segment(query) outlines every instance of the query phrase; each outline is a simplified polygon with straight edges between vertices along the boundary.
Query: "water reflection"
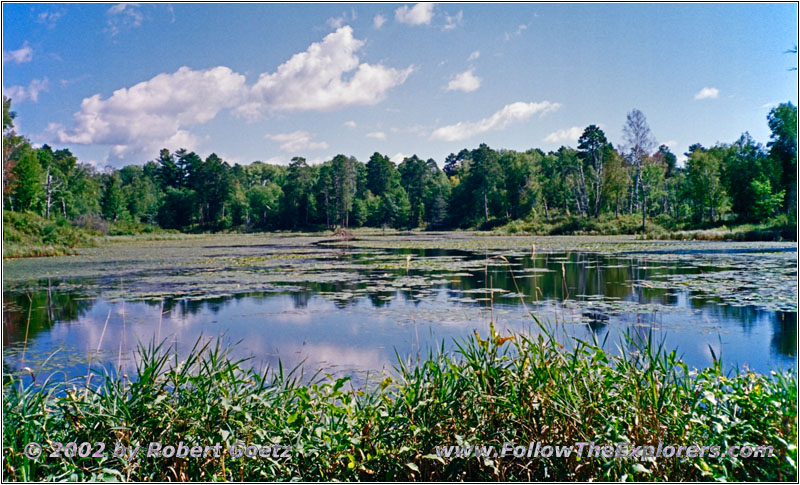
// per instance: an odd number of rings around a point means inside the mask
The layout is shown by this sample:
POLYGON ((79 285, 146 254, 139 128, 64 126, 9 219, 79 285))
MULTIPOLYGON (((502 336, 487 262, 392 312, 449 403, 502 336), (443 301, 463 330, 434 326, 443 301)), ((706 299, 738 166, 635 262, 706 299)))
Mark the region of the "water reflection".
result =
POLYGON ((733 306, 715 298, 679 288, 652 288, 638 283, 668 276, 715 270, 676 263, 657 263, 636 257, 611 257, 588 253, 566 253, 508 257, 510 264, 464 251, 415 251, 413 255, 441 265, 408 270, 373 265, 376 252, 355 252, 345 256, 365 278, 305 283, 281 293, 243 293, 230 296, 199 299, 157 299, 141 301, 110 301, 90 291, 57 291, 51 281, 40 282, 39 291, 4 293, 4 369, 15 369, 41 362, 56 351, 49 366, 63 368, 66 375, 79 376, 87 373, 88 356, 131 373, 135 367, 133 348, 161 337, 185 354, 199 338, 220 337, 237 344, 235 352, 259 369, 281 363, 290 368, 303 363, 308 369, 355 374, 376 373, 393 367, 398 355, 422 355, 444 342, 451 348, 453 340, 467 337, 475 329, 486 334, 491 316, 502 330, 537 332, 522 303, 546 320, 560 324, 566 334, 618 343, 626 334, 640 341, 653 337, 678 350, 690 365, 701 367, 711 364, 710 346, 731 368, 747 366, 763 372, 778 367, 794 367, 797 353, 797 312, 769 311, 753 306, 733 306), (445 265, 451 261, 477 263, 460 270, 445 265), (106 318, 110 324, 103 335, 106 318))

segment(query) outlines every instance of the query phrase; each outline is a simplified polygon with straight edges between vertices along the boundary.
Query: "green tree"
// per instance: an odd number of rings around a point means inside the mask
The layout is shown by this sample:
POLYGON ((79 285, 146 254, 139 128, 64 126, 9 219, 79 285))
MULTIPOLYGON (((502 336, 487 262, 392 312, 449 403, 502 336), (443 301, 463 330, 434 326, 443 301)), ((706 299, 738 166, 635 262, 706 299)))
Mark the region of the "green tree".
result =
POLYGON ((540 176, 541 161, 544 155, 540 150, 530 150, 524 153, 512 151, 506 151, 500 155, 499 163, 505 173, 505 190, 507 214, 512 219, 522 218, 528 215, 541 197, 540 176))
POLYGON ((308 226, 311 214, 313 213, 314 205, 313 187, 314 183, 313 170, 307 164, 305 158, 299 157, 294 157, 289 166, 286 183, 283 189, 284 199, 283 209, 286 226, 294 228, 299 225, 308 226))
POLYGON ((349 228, 349 218, 352 208, 357 186, 357 160, 352 157, 347 157, 341 154, 334 157, 331 163, 331 171, 333 190, 334 188, 335 212, 336 220, 340 223, 341 227, 349 228))
POLYGON ((13 177, 15 180, 15 185, 13 193, 14 208, 19 211, 31 211, 40 212, 43 196, 43 175, 40 164, 35 151, 28 145, 26 144, 20 148, 17 157, 17 162, 13 169, 13 177))
POLYGON ((722 164, 721 156, 715 151, 699 149, 692 151, 686 163, 686 177, 688 196, 693 202, 694 215, 697 220, 702 221, 707 214, 711 223, 715 222, 727 203, 727 197, 720 179, 720 172, 722 164))
POLYGON ((597 125, 589 125, 578 140, 578 148, 581 152, 580 177, 582 189, 581 194, 584 206, 593 213, 595 217, 599 216, 601 205, 602 188, 606 156, 609 144, 603 131, 597 125), (591 204, 588 203, 589 195, 587 191, 585 171, 591 186, 591 204))
POLYGON ((664 165, 665 169, 665 178, 669 178, 672 177, 676 170, 677 166, 677 156, 671 152, 668 146, 662 144, 659 147, 657 152, 652 156, 655 160, 664 165))
POLYGON ((169 187, 176 188, 182 187, 184 185, 185 173, 177 164, 174 156, 165 148, 160 151, 159 156, 155 161, 158 165, 158 175, 163 188, 169 187))
MULTIPOLYGON (((471 151, 469 159, 461 159, 460 180, 457 192, 454 196, 454 203, 462 208, 462 225, 474 224, 482 220, 486 223, 491 217, 499 214, 489 209, 502 210, 504 196, 502 192, 505 183, 502 171, 498 161, 499 157, 497 152, 485 144, 481 144, 477 149, 471 151)), ((451 213, 451 217, 457 217, 456 213, 451 213)))
POLYGON ((609 152, 606 161, 603 180, 603 191, 605 200, 609 203, 613 205, 615 217, 619 217, 620 204, 623 200, 630 182, 628 171, 625 166, 624 159, 617 151, 612 148, 609 152))
POLYGON ((767 145, 770 151, 770 157, 777 162, 781 169, 780 184, 778 188, 784 192, 784 210, 790 213, 796 208, 797 194, 797 107, 790 102, 779 105, 771 110, 768 116, 768 122, 771 132, 771 138, 767 145))
POLYGON ((741 219, 750 220, 758 218, 755 209, 756 200, 763 197, 754 193, 754 187, 763 188, 766 180, 769 187, 774 187, 780 184, 780 167, 767 155, 762 146, 754 141, 748 133, 744 133, 736 142, 729 146, 718 146, 711 150, 720 153, 724 159, 721 174, 722 180, 727 193, 730 197, 732 209, 741 219), (751 183, 756 180, 763 181, 755 186, 751 183))
POLYGON ((155 222, 158 209, 159 199, 158 189, 152 179, 145 174, 143 167, 135 165, 129 165, 119 169, 119 175, 122 182, 122 188, 128 213, 134 221, 153 223, 155 222))
POLYGON ((16 178, 15 168, 21 155, 25 152, 25 147, 30 148, 29 144, 22 136, 18 136, 15 131, 13 121, 16 116, 15 112, 11 111, 11 100, 3 95, 3 140, 2 144, 3 156, 3 200, 4 206, 12 210, 16 207, 13 202, 14 194, 16 190, 18 181, 16 178))
POLYGON ((122 183, 118 172, 114 172, 106 177, 106 181, 103 190, 101 201, 101 209, 103 217, 107 220, 115 222, 120 219, 124 219, 127 215, 126 205, 126 201, 121 187, 122 183))
POLYGON ((247 197, 254 226, 262 230, 267 230, 276 227, 279 219, 279 204, 282 194, 280 186, 272 181, 265 185, 258 185, 250 188, 247 192, 247 197))
POLYGON ((405 158, 398 168, 401 178, 401 183, 407 194, 411 209, 409 227, 418 227, 425 221, 425 208, 424 199, 427 187, 429 182, 432 177, 431 168, 429 164, 422 160, 416 155, 412 155, 414 156, 405 158))
POLYGON ((750 189, 753 195, 753 201, 752 212, 754 217, 758 219, 764 219, 773 215, 780 208, 783 203, 785 193, 782 190, 774 194, 769 180, 763 178, 761 179, 755 179, 750 182, 750 189))
POLYGON ((375 152, 370 158, 366 165, 367 188, 374 196, 381 196, 386 192, 397 186, 400 182, 400 174, 392 161, 388 157, 377 152, 375 152))

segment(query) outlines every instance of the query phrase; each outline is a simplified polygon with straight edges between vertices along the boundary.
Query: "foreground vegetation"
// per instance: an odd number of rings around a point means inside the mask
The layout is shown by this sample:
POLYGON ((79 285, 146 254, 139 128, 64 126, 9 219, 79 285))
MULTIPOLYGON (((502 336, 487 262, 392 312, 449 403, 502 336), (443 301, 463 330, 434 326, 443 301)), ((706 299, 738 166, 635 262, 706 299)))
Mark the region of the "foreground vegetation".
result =
POLYGON ((14 130, 11 100, 3 98, 3 209, 35 213, 49 220, 63 218, 78 226, 85 217, 113 223, 145 224, 187 232, 302 230, 325 230, 335 227, 421 228, 432 229, 473 228, 491 230, 508 223, 511 229, 550 234, 582 232, 616 233, 655 232, 681 225, 685 229, 760 223, 772 217, 783 216, 796 228, 797 154, 797 108, 789 102, 774 107, 766 118, 772 134, 765 147, 746 133, 733 142, 704 147, 697 143, 689 147, 684 165, 667 145, 658 145, 641 110, 633 109, 623 124, 623 138, 616 147, 596 124, 587 126, 574 147, 564 146, 549 153, 537 148, 521 151, 490 148, 486 144, 452 153, 441 163, 415 155, 394 161, 376 151, 366 163, 342 153, 319 165, 309 165, 303 157, 293 157, 288 165, 263 163, 229 164, 214 153, 204 159, 192 151, 162 149, 153 160, 135 160, 126 167, 100 170, 79 161, 68 149, 35 148, 14 130))
POLYGON ((4 376, 4 480, 12 480, 306 480, 673 480, 797 481, 797 377, 791 372, 760 375, 748 371, 726 376, 719 361, 703 371, 690 370, 677 356, 647 338, 628 337, 615 356, 597 342, 572 341, 566 349, 551 336, 499 336, 492 328, 491 335, 463 342, 453 354, 443 350, 418 364, 400 364, 394 376, 364 390, 353 389, 346 378, 306 378, 296 371, 254 372, 244 362, 231 360, 221 342, 198 344, 184 362, 163 346, 141 347, 135 379, 109 374, 87 386, 87 378, 57 385, 53 380, 24 385, 17 376, 4 376), (776 456, 769 458, 718 458, 629 460, 593 458, 438 458, 434 446, 479 443, 501 447, 505 442, 567 444, 575 442, 707 445, 772 445, 776 456), (290 458, 146 458, 26 458, 21 450, 29 442, 99 442, 146 446, 151 441, 173 444, 229 446, 236 442, 291 445, 295 449, 290 458))

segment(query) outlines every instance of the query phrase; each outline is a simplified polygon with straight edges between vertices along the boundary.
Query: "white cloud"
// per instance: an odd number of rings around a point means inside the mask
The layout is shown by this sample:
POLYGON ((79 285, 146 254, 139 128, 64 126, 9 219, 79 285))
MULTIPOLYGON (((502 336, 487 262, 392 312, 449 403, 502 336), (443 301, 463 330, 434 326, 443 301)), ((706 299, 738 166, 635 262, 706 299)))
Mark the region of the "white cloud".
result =
POLYGON ((545 114, 558 109, 560 104, 547 101, 536 103, 517 102, 507 105, 489 117, 475 122, 460 122, 454 125, 445 126, 437 129, 432 133, 431 138, 435 140, 450 141, 457 141, 466 139, 475 135, 491 131, 501 130, 511 124, 524 121, 537 113, 545 114))
POLYGON ((389 89, 404 82, 414 67, 402 70, 359 62, 355 52, 363 46, 363 41, 353 38, 351 27, 345 26, 326 36, 322 42, 312 44, 306 51, 293 56, 273 73, 263 73, 254 85, 248 86, 244 75, 222 66, 204 70, 193 70, 184 66, 174 73, 163 73, 129 88, 121 88, 104 100, 99 93, 84 99, 70 130, 58 125, 50 129, 60 143, 109 145, 113 156, 129 156, 138 150, 155 152, 162 147, 190 149, 201 141, 186 130, 189 126, 203 124, 216 117, 221 110, 231 108, 241 115, 258 116, 262 111, 295 110, 328 110, 351 105, 370 105, 381 101, 389 89))
POLYGON ((122 3, 114 5, 108 9, 106 13, 107 17, 107 26, 105 31, 109 32, 112 37, 123 31, 141 26, 145 16, 141 12, 139 4, 133 3, 122 3))
POLYGON ((478 50, 474 51, 473 51, 468 58, 467 61, 472 61, 478 59, 480 56, 480 51, 478 50))
POLYGON ((63 143, 113 145, 112 155, 120 157, 138 150, 157 150, 162 147, 176 148, 181 147, 190 148, 198 143, 198 139, 186 131, 184 127, 205 123, 214 118, 221 109, 236 106, 241 100, 245 84, 245 77, 226 67, 221 66, 205 70, 193 70, 185 66, 171 74, 163 73, 131 87, 117 90, 106 100, 98 94, 84 99, 81 104, 81 110, 74 115, 74 127, 70 130, 58 129, 58 140, 63 143))
POLYGON ((511 33, 507 32, 505 34, 505 41, 509 41, 512 37, 521 35, 523 31, 527 29, 528 25, 524 24, 520 24, 515 32, 511 33))
POLYGON ((694 97, 695 100, 710 99, 716 99, 719 94, 719 89, 712 87, 705 87, 699 91, 694 97))
POLYGON ((411 25, 429 25, 434 15, 433 9, 436 3, 418 3, 412 7, 405 5, 395 10, 395 18, 398 22, 411 25))
POLYGON ((662 143, 661 144, 666 146, 671 149, 677 146, 678 142, 675 140, 669 140, 662 143))
POLYGON ((577 126, 573 126, 569 128, 558 130, 547 135, 543 140, 550 143, 560 143, 571 142, 575 143, 583 133, 584 128, 577 126))
POLYGON ((49 81, 47 77, 40 79, 34 79, 27 87, 25 86, 14 85, 3 89, 5 95, 12 99, 15 103, 18 103, 29 100, 34 102, 38 102, 39 93, 48 91, 49 87, 49 81))
POLYGON ((387 137, 385 133, 380 131, 376 131, 378 132, 373 132, 366 134, 366 137, 376 139, 382 140, 386 140, 387 137))
POLYGON ((65 11, 56 11, 46 10, 39 13, 36 18, 36 22, 39 23, 44 24, 50 29, 54 28, 59 19, 64 15, 65 11))
POLYGON ((310 150, 325 149, 329 147, 328 143, 324 142, 316 142, 312 141, 314 135, 304 131, 300 130, 290 133, 270 135, 271 134, 266 135, 265 138, 282 143, 279 148, 285 152, 296 153, 303 150, 310 150))
POLYGON ((413 70, 413 66, 402 70, 360 62, 356 52, 363 47, 364 42, 353 37, 352 27, 344 26, 329 34, 320 42, 314 43, 304 52, 296 54, 283 64, 273 73, 263 73, 252 88, 247 102, 237 109, 238 114, 253 118, 263 110, 284 110, 289 111, 312 110, 328 110, 353 105, 372 105, 381 101, 388 90, 403 83, 413 70), (349 72, 348 79, 342 77, 349 72))
POLYGON ((384 25, 387 20, 387 18, 381 14, 377 14, 373 19, 373 26, 375 29, 379 29, 384 25))
POLYGON ((357 125, 355 121, 350 120, 345 122, 344 121, 343 125, 351 129, 356 127, 357 125))
POLYGON ((458 74, 448 83, 447 88, 448 91, 457 90, 467 92, 471 92, 477 90, 481 84, 481 79, 473 74, 473 68, 458 74))
POLYGON ((409 157, 409 156, 400 152, 399 152, 394 155, 390 157, 390 159, 393 163, 397 164, 401 164, 404 159, 409 157))
POLYGON ((454 29, 461 25, 463 20, 463 11, 459 10, 459 12, 455 16, 445 15, 446 21, 445 25, 441 29, 445 31, 454 29))
POLYGON ((344 13, 343 15, 338 17, 330 18, 327 21, 328 26, 334 29, 337 29, 343 26, 346 20, 344 13))
POLYGON ((345 25, 349 21, 355 21, 357 18, 357 14, 355 10, 351 8, 349 16, 347 12, 344 12, 338 17, 329 18, 327 21, 328 26, 333 29, 338 29, 345 25))
POLYGON ((25 41, 22 47, 16 50, 10 51, 2 51, 2 61, 4 65, 7 62, 14 62, 15 64, 19 64, 26 63, 31 61, 33 57, 33 50, 27 41, 25 41))

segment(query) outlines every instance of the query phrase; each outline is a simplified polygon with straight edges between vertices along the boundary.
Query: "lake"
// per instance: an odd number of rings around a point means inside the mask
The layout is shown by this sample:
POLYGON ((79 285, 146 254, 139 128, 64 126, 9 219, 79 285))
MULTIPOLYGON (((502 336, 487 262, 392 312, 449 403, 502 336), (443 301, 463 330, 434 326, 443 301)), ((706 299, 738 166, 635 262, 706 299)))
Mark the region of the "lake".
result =
POLYGON ((258 368, 301 365, 308 375, 317 371, 354 376, 358 382, 391 371, 398 358, 412 361, 440 348, 450 349, 476 331, 485 337, 491 321, 499 331, 541 333, 534 316, 566 343, 569 336, 603 342, 611 350, 627 345, 625 335, 634 341, 651 338, 678 352, 690 366, 705 367, 720 355, 726 368, 752 369, 761 372, 797 365, 797 249, 795 243, 761 243, 646 241, 625 237, 512 237, 461 232, 389 234, 368 230, 351 242, 332 240, 330 236, 291 234, 199 236, 146 241, 121 238, 105 247, 85 249, 75 256, 4 261, 4 372, 19 372, 26 366, 37 376, 53 374, 56 379, 86 376, 89 366, 135 373, 136 345, 165 340, 181 356, 199 340, 220 337, 235 344, 234 354, 258 368))

